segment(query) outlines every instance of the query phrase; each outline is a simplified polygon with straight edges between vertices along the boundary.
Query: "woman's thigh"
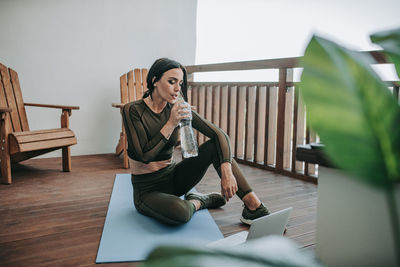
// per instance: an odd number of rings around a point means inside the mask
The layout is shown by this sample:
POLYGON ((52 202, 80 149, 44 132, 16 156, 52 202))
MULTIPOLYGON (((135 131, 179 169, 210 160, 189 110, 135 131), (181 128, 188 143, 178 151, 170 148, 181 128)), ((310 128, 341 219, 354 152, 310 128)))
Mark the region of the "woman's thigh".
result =
POLYGON ((210 140, 201 145, 199 148, 199 153, 197 157, 188 158, 184 159, 176 165, 174 173, 173 181, 176 195, 181 195, 186 193, 198 183, 204 176, 208 168, 212 163, 216 161, 217 153, 214 142, 210 140))

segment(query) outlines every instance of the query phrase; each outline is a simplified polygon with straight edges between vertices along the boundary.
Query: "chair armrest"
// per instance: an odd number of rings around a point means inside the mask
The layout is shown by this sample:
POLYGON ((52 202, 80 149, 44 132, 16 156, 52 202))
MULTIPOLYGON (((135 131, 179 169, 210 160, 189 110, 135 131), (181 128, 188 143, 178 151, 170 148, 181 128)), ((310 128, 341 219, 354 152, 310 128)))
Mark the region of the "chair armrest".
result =
POLYGON ((0 113, 12 112, 11 111, 13 110, 11 108, 5 107, 0 107, 0 113))
POLYGON ((118 108, 122 108, 125 104, 119 103, 112 103, 112 107, 118 108))
MULTIPOLYGON (((3 124, 4 119, 5 120, 7 113, 9 113, 13 110, 11 108, 5 107, 0 107, 0 120, 3 124)), ((1 126, 0 129, 2 128, 1 126)))
POLYGON ((73 110, 78 110, 81 108, 78 106, 70 106, 56 105, 42 104, 28 103, 24 103, 25 106, 30 106, 41 107, 52 108, 56 108, 66 110, 70 110, 75 109, 73 110))

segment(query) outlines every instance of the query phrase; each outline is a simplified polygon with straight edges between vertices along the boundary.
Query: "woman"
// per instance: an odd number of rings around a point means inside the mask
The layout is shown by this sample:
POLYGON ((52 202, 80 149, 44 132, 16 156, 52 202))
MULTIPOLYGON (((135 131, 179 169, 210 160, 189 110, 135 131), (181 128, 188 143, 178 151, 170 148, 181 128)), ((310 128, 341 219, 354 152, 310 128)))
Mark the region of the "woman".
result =
POLYGON ((187 101, 187 78, 185 68, 177 62, 166 58, 162 58, 155 61, 148 73, 147 80, 148 91, 144 94, 143 99, 126 104, 123 108, 122 113, 128 138, 128 152, 132 174, 132 182, 134 190, 134 204, 137 210, 145 215, 153 217, 165 223, 172 224, 181 224, 189 221, 196 210, 207 208, 217 208, 222 206, 236 194, 241 198, 245 205, 241 219, 243 223, 250 224, 255 219, 269 214, 267 208, 262 204, 245 179, 236 162, 232 159, 229 138, 223 131, 194 112, 186 102, 178 99, 181 93, 187 101), (172 159, 173 149, 178 139, 179 123, 181 119, 190 117, 192 114, 192 126, 211 139, 199 146, 199 153, 197 157, 187 158, 176 164, 172 159), (221 178, 221 193, 202 194, 196 193, 188 193, 202 178, 212 163, 221 178), (184 201, 178 197, 185 194, 184 201))

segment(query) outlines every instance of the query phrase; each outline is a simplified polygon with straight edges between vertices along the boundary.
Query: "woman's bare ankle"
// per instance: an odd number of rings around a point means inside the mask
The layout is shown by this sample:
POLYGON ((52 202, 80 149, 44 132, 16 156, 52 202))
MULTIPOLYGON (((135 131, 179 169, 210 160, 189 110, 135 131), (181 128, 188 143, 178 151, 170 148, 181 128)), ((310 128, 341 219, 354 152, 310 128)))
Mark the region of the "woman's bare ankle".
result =
POLYGON ((195 205, 195 207, 196 211, 200 209, 201 205, 200 201, 192 199, 193 200, 188 200, 191 202, 195 205))
POLYGON ((242 198, 243 203, 245 204, 248 209, 253 210, 257 209, 261 204, 261 202, 257 196, 254 192, 251 192, 247 194, 242 198))

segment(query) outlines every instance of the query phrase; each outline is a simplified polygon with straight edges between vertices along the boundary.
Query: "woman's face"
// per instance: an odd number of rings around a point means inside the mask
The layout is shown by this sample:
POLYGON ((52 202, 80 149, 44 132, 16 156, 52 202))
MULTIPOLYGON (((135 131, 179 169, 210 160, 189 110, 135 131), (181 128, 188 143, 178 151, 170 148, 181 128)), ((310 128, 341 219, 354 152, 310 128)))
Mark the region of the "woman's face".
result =
POLYGON ((155 88, 154 91, 164 100, 172 104, 174 104, 179 96, 179 92, 183 83, 183 71, 179 68, 175 68, 167 71, 163 74, 160 80, 154 83, 155 88))

